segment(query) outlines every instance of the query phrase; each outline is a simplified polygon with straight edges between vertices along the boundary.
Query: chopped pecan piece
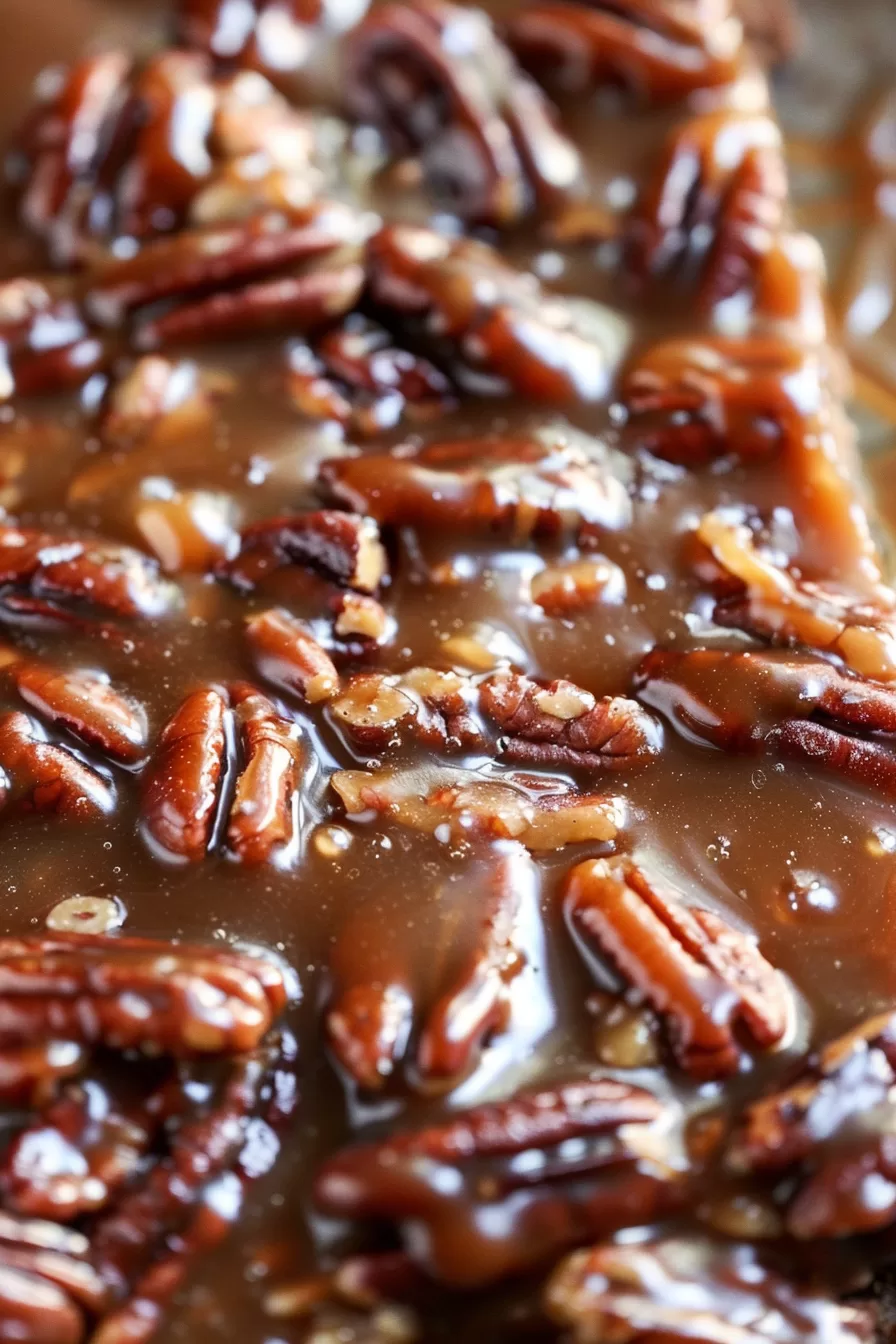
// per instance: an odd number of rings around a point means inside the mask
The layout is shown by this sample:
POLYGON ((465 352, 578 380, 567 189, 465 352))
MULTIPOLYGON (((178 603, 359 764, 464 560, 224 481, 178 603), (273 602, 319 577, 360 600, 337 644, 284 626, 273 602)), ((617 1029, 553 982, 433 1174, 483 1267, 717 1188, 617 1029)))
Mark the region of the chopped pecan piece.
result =
POLYGON ((862 1306, 842 1306, 823 1294, 794 1286, 759 1261, 753 1246, 735 1243, 721 1245, 690 1237, 627 1246, 607 1244, 571 1254, 553 1274, 546 1289, 546 1307, 556 1323, 571 1329, 570 1344, 593 1344, 616 1339, 622 1344, 695 1344, 795 1344, 814 1338, 827 1344, 869 1344, 874 1335, 872 1313, 862 1306))
POLYGON ((791 1002, 784 981, 759 952, 752 938, 707 909, 686 905, 678 891, 628 861, 591 860, 574 867, 565 884, 564 909, 570 921, 604 954, 667 1021, 673 1051, 683 1068, 698 1078, 722 1077, 737 1071, 741 1053, 733 1028, 741 1023, 758 1046, 768 1049, 783 1039, 791 1019, 791 1002))
POLYGON ((24 713, 12 711, 0 716, 0 798, 5 807, 13 806, 20 813, 50 814, 81 821, 98 820, 114 811, 116 796, 112 784, 101 774, 81 761, 66 747, 49 742, 41 726, 24 713))
POLYGON ((312 704, 329 699, 338 692, 340 684, 339 674, 328 653, 301 622, 282 609, 270 609, 250 618, 246 624, 246 637, 258 672, 274 686, 296 695, 312 704))
POLYGON ((381 127, 396 152, 417 154, 440 199, 467 219, 502 226, 515 224, 535 206, 549 207, 575 186, 582 172, 578 151, 562 131, 542 91, 518 66, 485 13, 441 0, 417 0, 407 4, 387 3, 375 8, 348 36, 346 82, 349 108, 359 120, 381 127))
POLYGON ((144 939, 71 934, 0 939, 0 1048, 16 1048, 44 1037, 121 1050, 140 1048, 151 1054, 186 1056, 239 1052, 255 1048, 285 1004, 287 992, 283 974, 273 963, 234 952, 187 947, 144 939))
POLYGON ((798 645, 838 655, 852 672, 884 682, 896 680, 896 607, 873 603, 847 591, 799 578, 764 557, 757 547, 750 527, 718 513, 703 516, 695 538, 706 548, 721 573, 715 586, 720 596, 714 612, 716 623, 740 629, 775 644, 798 645))
POLYGON ((260 74, 216 75, 208 56, 169 48, 140 65, 121 53, 107 52, 82 60, 60 74, 23 128, 13 174, 21 191, 20 212, 24 223, 46 241, 53 261, 66 264, 92 257, 100 246, 123 236, 141 239, 194 222, 207 222, 305 203, 328 185, 321 126, 313 115, 291 108, 260 74))
POLYGON ((361 642, 363 647, 386 644, 395 632, 396 624, 378 600, 366 594, 348 591, 334 596, 331 600, 331 608, 334 614, 333 627, 334 634, 341 640, 349 642, 361 642))
POLYGON ((432 418, 450 409, 454 403, 450 381, 428 359, 397 346, 389 332, 359 314, 352 314, 338 327, 323 334, 312 347, 305 343, 292 344, 288 352, 288 388, 295 406, 306 415, 336 421, 350 433, 368 438, 399 424, 405 418, 416 420, 432 418))
POLYGON ((151 619, 162 615, 174 605, 178 595, 176 587, 161 578, 154 560, 129 547, 90 539, 62 537, 34 529, 0 526, 0 606, 7 605, 14 611, 53 615, 65 620, 66 607, 125 617, 151 619))
POLYGON ((225 374, 218 375, 203 371, 190 361, 173 362, 159 355, 147 355, 137 360, 124 376, 112 385, 104 401, 101 418, 101 431, 104 442, 117 445, 130 446, 150 438, 154 441, 174 441, 209 428, 213 425, 216 401, 233 386, 225 374))
POLYGON ((370 295, 388 325, 398 324, 414 344, 423 338, 431 347, 437 363, 444 364, 458 381, 476 391, 514 392, 530 400, 558 405, 603 399, 629 337, 624 319, 603 306, 546 292, 534 276, 511 268, 492 247, 471 239, 453 239, 425 228, 393 224, 380 230, 368 244, 370 295))
POLYGON ((824 347, 805 346, 785 337, 758 335, 740 338, 713 337, 665 341, 649 348, 624 373, 619 394, 628 416, 628 430, 635 444, 668 461, 693 467, 729 455, 749 462, 802 448, 809 433, 816 432, 830 376, 829 360, 824 347))
POLYGON ((826 661, 796 654, 738 653, 715 650, 698 650, 689 652, 655 651, 643 659, 636 677, 640 698, 668 717, 683 735, 726 751, 787 755, 834 770, 891 796, 896 788, 896 750, 890 739, 896 730, 896 691, 844 673, 826 661))
POLYGON ((61 277, 20 276, 0 282, 0 403, 14 394, 29 395, 63 391, 79 386, 98 370, 107 366, 114 352, 114 342, 92 328, 83 310, 77 284, 61 277))
POLYGON ((326 1015, 326 1037, 332 1053, 351 1078, 366 1091, 376 1091, 382 1088, 391 1076, 402 1057, 413 1025, 414 1007, 413 1001, 404 984, 375 978, 339 986, 326 1015))
POLYGON ((469 678, 455 672, 445 672, 430 668, 414 668, 399 676, 373 672, 356 674, 349 678, 338 697, 331 702, 329 712, 338 729, 346 735, 353 746, 365 752, 380 752, 410 739, 432 748, 455 751, 483 749, 487 743, 471 714, 477 692, 469 678))
POLYGON ((244 863, 281 861, 291 850, 296 836, 296 808, 304 758, 297 726, 283 718, 264 695, 241 682, 226 689, 207 688, 191 692, 165 726, 144 776, 142 829, 152 848, 166 859, 189 863, 203 860, 215 838, 219 817, 226 806, 229 817, 225 838, 232 854, 244 863), (223 785, 232 764, 237 768, 232 800, 224 800, 223 785), (239 764, 228 761, 229 740, 240 754, 239 764))
POLYGON ((531 579, 530 592, 533 602, 551 617, 563 618, 602 604, 617 605, 625 599, 627 586, 624 572, 617 565, 602 555, 564 563, 548 565, 531 579))
POLYGON ((635 275, 646 278, 667 272, 698 252, 699 259, 701 301, 709 307, 755 284, 757 268, 781 226, 787 194, 787 179, 780 131, 771 115, 725 110, 692 117, 673 131, 655 176, 636 207, 629 228, 629 263, 635 275), (699 241, 709 228, 712 240, 704 257, 699 254, 699 241))
POLYGON ((570 793, 560 782, 509 774, 493 776, 449 768, 394 771, 337 771, 330 782, 342 801, 348 815, 381 814, 395 819, 400 825, 448 839, 478 836, 518 840, 530 850, 552 850, 568 844, 589 841, 611 844, 626 823, 625 801, 611 795, 570 793))
POLYGON ((649 761, 662 749, 662 729, 656 720, 634 701, 621 697, 605 697, 599 700, 573 683, 561 680, 543 685, 511 672, 492 675, 480 685, 479 702, 483 713, 496 723, 502 735, 499 745, 502 755, 511 760, 550 766, 570 766, 588 769, 623 769, 649 761))
POLYGON ((435 1278, 454 1287, 473 1288, 530 1269, 571 1246, 634 1222, 649 1221, 675 1204, 679 1182, 659 1130, 671 1117, 673 1109, 645 1090, 609 1080, 570 1082, 549 1090, 520 1094, 506 1101, 468 1111, 430 1129, 396 1134, 381 1141, 345 1150, 325 1164, 316 1181, 316 1202, 330 1215, 361 1219, 391 1219, 402 1230, 410 1256, 435 1278), (512 1159, 524 1153, 540 1158, 524 1167, 512 1159))
POLYGON ((776 1194, 785 1208, 786 1230, 794 1237, 807 1239, 851 1236, 890 1227, 896 1220, 896 1155, 892 1138, 896 1124, 896 1018, 889 1012, 869 1020, 810 1057, 794 1082, 750 1105, 728 1142, 726 1163, 736 1172, 749 1173, 754 1180, 766 1175, 780 1183, 776 1194))
POLYGON ((543 538, 569 540, 589 548, 599 544, 602 533, 626 527, 631 519, 631 503, 623 471, 597 441, 559 435, 555 438, 485 438, 434 443, 417 450, 330 459, 321 466, 321 480, 341 504, 371 515, 384 526, 432 528, 475 535, 508 534, 520 543, 543 538))
POLYGON ((269 861, 293 842, 297 824, 296 809, 304 759, 296 728, 276 713, 269 700, 249 687, 238 687, 231 693, 246 763, 237 781, 229 815, 227 837, 230 849, 242 862, 255 864, 269 861))
POLYGON ((111 758, 126 764, 133 764, 140 760, 146 749, 148 727, 144 708, 114 689, 104 674, 86 669, 63 669, 23 655, 13 648, 0 646, 0 668, 5 669, 23 700, 53 726, 64 728, 87 746, 98 748, 111 758))
POLYGON ((579 94, 603 84, 625 84, 637 97, 650 104, 676 102, 699 90, 729 84, 739 73, 742 36, 740 26, 732 17, 729 0, 700 0, 695 4, 670 4, 655 0, 538 0, 514 9, 508 26, 509 42, 524 65, 561 94, 579 94))
POLYGON ((381 542, 377 524, 372 518, 333 509, 264 520, 244 530, 240 553, 220 573, 244 591, 251 591, 263 576, 286 565, 307 565, 341 586, 365 593, 375 593, 388 574, 388 558, 381 542))

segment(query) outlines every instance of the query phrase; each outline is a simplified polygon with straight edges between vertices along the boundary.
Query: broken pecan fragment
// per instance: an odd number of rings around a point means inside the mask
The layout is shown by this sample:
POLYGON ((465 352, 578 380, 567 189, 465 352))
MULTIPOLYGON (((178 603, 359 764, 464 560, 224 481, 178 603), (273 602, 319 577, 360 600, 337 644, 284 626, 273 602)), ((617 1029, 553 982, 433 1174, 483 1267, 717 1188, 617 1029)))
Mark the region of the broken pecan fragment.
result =
POLYGON ((133 765, 143 756, 147 742, 147 720, 143 707, 114 689, 105 674, 85 669, 68 669, 52 666, 20 654, 14 648, 0 646, 0 668, 6 671, 23 700, 53 726, 64 728, 87 746, 100 748, 111 759, 133 765))
POLYGON ((783 980, 759 952, 752 937, 740 931, 709 910, 684 903, 679 892, 627 860, 591 860, 574 867, 566 881, 563 907, 570 924, 596 946, 666 1020, 673 1050, 681 1066, 697 1078, 716 1078, 736 1072, 741 1058, 734 1027, 742 1023, 757 1046, 767 1049, 782 1041, 790 1022, 790 997, 783 980))
POLYGON ((246 637, 258 672, 276 687, 296 695, 312 704, 329 699, 338 692, 340 683, 339 674, 330 656, 303 623, 281 609, 270 609, 250 618, 246 624, 246 637))
POLYGON ((535 276, 510 267, 495 249, 471 239, 454 239, 425 228, 393 224, 381 229, 368 243, 369 293, 387 325, 398 325, 412 343, 425 339, 438 363, 444 365, 458 382, 481 394, 488 387, 499 393, 514 392, 530 400, 558 405, 603 399, 628 340, 628 326, 619 315, 598 304, 546 292, 535 276))
POLYGON ((416 420, 435 417, 453 407, 454 401, 450 382, 428 359, 397 346, 388 331, 359 314, 351 314, 342 325, 324 333, 312 347, 304 343, 293 344, 288 351, 288 390, 297 409, 310 416, 336 421, 351 433, 367 438, 399 424, 405 418, 416 420))
POLYGON ((221 574, 244 591, 251 591, 264 575, 288 565, 307 565, 339 585, 365 593, 374 593, 388 574, 388 558, 380 540, 378 525, 372 518, 333 510, 320 511, 264 520, 244 530, 240 553, 221 570, 221 574))
POLYGON ((502 755, 510 760, 549 766, 568 766, 604 770, 626 769, 653 759, 662 749, 662 729, 656 720, 634 701, 621 697, 597 698, 569 681, 559 680, 543 685, 511 672, 491 676, 480 685, 479 702, 483 713, 495 722, 502 735, 499 745, 502 755))
POLYGON ((341 692, 330 704, 329 713, 336 726, 356 748, 366 753, 383 751, 412 740, 434 749, 446 751, 471 751, 485 749, 487 742, 471 714, 476 698, 476 689, 470 679, 458 673, 426 668, 414 668, 403 674, 391 675, 375 672, 355 674, 347 680, 341 692))
POLYGON ((665 460, 693 467, 729 455, 749 462, 800 449, 809 433, 817 432, 817 417, 825 400, 831 372, 825 347, 805 346, 785 337, 758 335, 740 338, 713 337, 667 340, 647 349, 624 373, 619 393, 635 443, 665 460))
POLYGON ((137 360, 124 376, 113 383, 104 401, 101 417, 101 432, 104 443, 129 447, 146 440, 174 442, 212 428, 216 403, 233 386, 226 374, 216 374, 199 368, 190 361, 173 362, 159 355, 147 355, 137 360))
POLYGON ((874 1335, 872 1312, 861 1306, 842 1306, 823 1294, 794 1286, 759 1261, 752 1245, 735 1243, 722 1245, 693 1238, 650 1242, 629 1246, 609 1244, 574 1253, 561 1263, 548 1282, 545 1306, 557 1324, 571 1329, 570 1344, 592 1344, 613 1339, 623 1344, 721 1344, 797 1344, 801 1340, 816 1339, 827 1344, 869 1344, 874 1335))
POLYGON ((531 599, 549 616, 563 618, 602 604, 617 605, 626 597, 626 581, 624 573, 617 564, 602 556, 594 556, 565 563, 551 564, 533 576, 530 586, 531 599))
POLYGON ((896 749, 890 739, 896 730, 896 691, 844 673, 826 661, 796 654, 698 650, 689 652, 654 651, 643 660, 635 677, 641 699, 666 716, 685 737, 728 751, 791 756, 843 774, 890 796, 896 791, 896 749))
POLYGON ((258 74, 216 75, 207 55, 168 49, 139 65, 117 51, 86 58, 60 74, 32 113, 21 135, 18 155, 13 160, 13 176, 21 191, 20 212, 23 222, 46 242, 54 264, 78 263, 120 237, 143 239, 194 222, 208 222, 304 203, 327 185, 320 128, 314 115, 294 109, 258 74))
POLYGON ((64 619, 67 607, 117 616, 149 619, 161 616, 175 604, 178 589, 160 577, 156 563, 135 549, 90 539, 62 537, 34 529, 0 526, 0 607, 6 605, 20 613, 31 611, 64 619))
POLYGON ((714 614, 716 623, 740 629, 775 644, 800 645, 839 656, 851 671, 886 683, 896 679, 896 609, 891 605, 874 604, 850 592, 802 579, 762 556, 749 526, 716 513, 705 515, 694 535, 721 571, 715 587, 719 595, 714 614))
POLYGON ((234 1053, 254 1048, 287 1002, 283 973, 271 962, 229 951, 194 948, 146 939, 70 934, 0 939, 0 1044, 5 1049, 49 1037, 122 1050, 133 1049, 189 1057, 199 1054, 234 1053))
POLYGON ((411 829, 452 839, 477 836, 518 840, 530 850, 552 850, 568 844, 590 841, 612 843, 626 822, 625 800, 611 795, 570 793, 561 782, 510 774, 492 776, 444 767, 418 770, 338 771, 330 779, 349 816, 384 815, 411 829))
POLYGON ((233 797, 226 803, 229 819, 225 837, 231 853, 243 863, 275 861, 291 849, 295 837, 297 800, 303 759, 298 727, 282 717, 264 694, 241 682, 226 689, 206 688, 191 692, 165 726, 144 775, 142 829, 153 849, 163 857, 181 862, 199 862, 206 856, 215 837, 217 823, 225 803, 222 786, 232 763, 237 765, 233 797), (238 764, 228 761, 228 745, 231 741, 239 756, 238 764))
POLYGON ((602 533, 626 527, 631 517, 631 505, 623 469, 595 439, 558 434, 554 437, 516 439, 488 438, 433 443, 419 449, 332 459, 321 464, 321 479, 326 489, 343 505, 371 515, 382 525, 440 529, 475 535, 505 534, 522 543, 534 539, 569 540, 589 548, 598 545, 602 533))
POLYGON ((876 1231, 896 1222, 896 1157, 892 1140, 896 1118, 896 1018, 887 1012, 869 1020, 810 1057, 794 1082, 750 1105, 726 1147, 728 1168, 758 1179, 764 1175, 778 1182, 777 1195, 784 1208, 788 1233, 800 1239, 842 1237, 876 1231))
POLYGON ((23 395, 49 394, 79 387, 94 373, 110 363, 115 348, 112 340, 93 329, 84 313, 77 284, 62 277, 17 276, 0 282, 0 403, 16 393, 23 395))
POLYGON ((453 1287, 474 1288, 543 1264, 564 1249, 634 1222, 646 1222, 675 1205, 680 1177, 671 1167, 659 1130, 674 1110, 643 1089, 608 1080, 567 1083, 468 1111, 430 1129, 396 1134, 381 1141, 345 1150, 325 1164, 316 1181, 316 1199, 323 1211, 333 1216, 394 1221, 403 1232, 408 1253, 429 1275, 453 1287), (524 1166, 512 1160, 525 1152, 541 1160, 524 1166))
POLYGON ((582 171, 578 151, 558 126, 553 110, 536 84, 520 70, 484 12, 440 0, 415 0, 407 4, 388 3, 374 8, 347 38, 345 75, 348 106, 358 120, 380 127, 397 153, 416 153, 440 200, 468 219, 499 226, 515 224, 535 206, 549 207, 575 186, 582 171))
POLYGON ((649 104, 676 102, 699 90, 732 83, 740 69, 742 28, 732 17, 729 0, 700 0, 695 4, 671 4, 650 0, 538 0, 513 9, 508 28, 510 43, 524 65, 559 93, 579 94, 604 84, 623 84, 638 98, 649 104))
POLYGON ((757 267, 774 241, 781 224, 787 195, 787 179, 780 131, 770 115, 726 110, 692 117, 672 132, 655 177, 634 209, 629 228, 629 264, 636 277, 645 278, 665 273, 696 256, 699 264, 701 302, 710 308, 755 283, 757 267), (702 250, 700 241, 708 229, 712 233, 709 248, 702 250))
POLYGON ((13 711, 0 716, 0 796, 4 805, 24 814, 52 814, 65 818, 82 821, 98 820, 114 811, 116 796, 112 784, 101 774, 81 761, 66 747, 49 742, 41 726, 24 713, 13 711))
POLYGON ((365 1091, 378 1091, 388 1081, 402 1057, 413 1025, 414 1007, 413 1001, 404 984, 374 977, 365 981, 339 985, 326 1015, 326 1038, 332 1053, 351 1078, 365 1091))

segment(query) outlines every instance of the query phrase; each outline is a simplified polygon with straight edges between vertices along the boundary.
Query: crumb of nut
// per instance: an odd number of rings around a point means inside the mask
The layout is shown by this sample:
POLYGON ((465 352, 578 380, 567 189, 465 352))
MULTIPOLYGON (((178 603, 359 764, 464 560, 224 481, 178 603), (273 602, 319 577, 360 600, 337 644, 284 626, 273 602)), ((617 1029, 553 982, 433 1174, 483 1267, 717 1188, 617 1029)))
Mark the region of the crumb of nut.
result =
POLYGON ((442 641, 441 652, 454 663, 475 671, 491 671, 509 662, 522 665, 525 661, 524 653, 507 634, 484 622, 476 622, 460 633, 449 636, 442 641))
POLYGON ((121 927, 126 919, 125 905, 117 898, 93 896, 71 896, 60 901, 48 914, 46 920, 47 927, 56 932, 76 932, 86 934, 104 934, 121 927))
POLYGON ((389 630, 389 618, 384 608, 375 598, 363 594, 348 593, 341 595, 339 601, 339 609, 334 624, 335 633, 342 638, 357 636, 379 643, 385 639, 389 630))
POLYGON ((263 1301, 263 1310, 269 1316, 278 1319, 295 1319, 309 1315, 316 1307, 328 1298, 331 1285, 331 1276, 326 1274, 316 1274, 272 1289, 265 1294, 263 1301))
POLYGON ((656 1066, 660 1061, 660 1049, 658 1035, 658 1024, 652 1013, 643 1007, 634 1007, 622 1001, 615 1001, 607 1011, 602 1012, 595 1026, 593 1038, 596 1055, 600 1062, 608 1067, 623 1069, 633 1069, 656 1066))
POLYGON ((352 836, 346 829, 333 825, 319 827, 314 834, 313 843, 316 850, 322 857, 332 860, 336 860, 344 855, 350 847, 352 842, 352 836))
POLYGON ((761 1199, 751 1194, 739 1193, 725 1196, 701 1209, 701 1217, 717 1231, 734 1238, 753 1241, 777 1238, 785 1234, 784 1223, 780 1213, 769 1201, 761 1199))
POLYGON ((618 604, 624 600, 626 593, 626 583, 623 571, 613 562, 602 555, 566 563, 547 566, 532 577, 530 588, 532 601, 543 609, 547 615, 560 617, 572 615, 597 604, 618 604))

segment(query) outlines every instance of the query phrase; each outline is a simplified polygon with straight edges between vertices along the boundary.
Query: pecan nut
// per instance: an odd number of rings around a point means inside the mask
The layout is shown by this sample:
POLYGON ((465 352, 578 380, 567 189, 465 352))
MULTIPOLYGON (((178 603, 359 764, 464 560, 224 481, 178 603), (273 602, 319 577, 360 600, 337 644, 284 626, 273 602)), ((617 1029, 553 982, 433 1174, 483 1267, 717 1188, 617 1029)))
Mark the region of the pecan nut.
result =
POLYGON ((681 1183, 660 1132, 675 1110, 645 1090, 610 1080, 569 1082, 550 1090, 518 1095, 505 1102, 482 1106, 428 1129, 406 1133, 344 1151, 326 1163, 316 1181, 316 1200, 327 1214, 355 1219, 389 1219, 403 1231, 410 1256, 431 1275, 452 1287, 474 1288, 537 1266, 566 1248, 674 1207, 681 1183), (539 1154, 539 1162, 525 1168, 512 1160, 521 1153, 539 1154))
POLYGON ((710 513, 702 519, 695 536, 721 571, 714 586, 719 594, 713 617, 718 624, 740 629, 774 644, 799 645, 839 656, 852 672, 884 682, 896 679, 896 612, 891 601, 874 603, 830 584, 818 584, 797 576, 761 555, 748 525, 710 513))
POLYGON ((88 1321, 108 1305, 109 1295, 101 1276, 88 1260, 88 1242, 82 1234, 42 1220, 23 1220, 6 1213, 0 1213, 0 1321, 11 1338, 24 1340, 28 1344, 83 1344, 88 1321))
POLYGON ((667 717, 685 737, 734 752, 788 755, 843 774, 890 796, 896 788, 896 752, 889 739, 896 730, 896 692, 842 672, 826 661, 796 654, 740 653, 702 649, 685 653, 656 650, 643 660, 636 677, 640 698, 667 717))
POLYGON ((115 352, 115 342, 93 328, 83 309, 77 284, 62 277, 20 276, 0 282, 0 402, 15 394, 28 395, 59 392, 78 387, 94 373, 107 367, 115 352))
POLYGON ((768 1049, 783 1040, 792 1017, 790 996, 783 980, 759 952, 753 939, 709 910, 686 904, 672 886, 658 881, 630 861, 591 860, 574 867, 565 882, 564 909, 569 923, 610 960, 667 1022, 673 1052, 684 1069, 698 1078, 722 1077, 738 1070, 741 1054, 733 1028, 741 1023, 758 1047, 768 1049))
POLYGON ((517 840, 533 851, 557 849, 565 845, 590 841, 611 845, 625 825, 627 813, 624 799, 604 794, 581 794, 569 791, 560 781, 509 774, 492 777, 472 771, 446 768, 367 771, 337 771, 329 781, 343 803, 348 816, 383 815, 412 830, 458 839, 480 835, 488 838, 517 840))
POLYGON ((351 33, 346 44, 346 82, 350 109, 359 120, 381 127, 398 153, 417 153, 438 197, 469 220, 503 226, 518 222, 534 203, 547 207, 574 187, 582 170, 577 149, 561 130, 542 91, 519 69, 485 13, 440 0, 417 0, 410 4, 386 4, 375 8, 351 33))
POLYGON ((270 609, 250 618, 246 624, 246 637, 256 668, 264 678, 279 689, 295 695, 311 704, 330 699, 339 691, 340 681, 338 672, 329 654, 302 623, 282 609, 270 609))
POLYGON ((568 540, 593 549, 604 532, 622 529, 632 520, 626 470, 596 440, 546 436, 528 439, 487 438, 433 443, 412 452, 377 453, 328 460, 322 464, 321 479, 326 489, 343 505, 369 514, 384 526, 434 528, 475 535, 506 534, 523 543, 533 539, 568 540))
POLYGON ((701 89, 709 89, 730 83, 739 73, 741 53, 741 26, 732 18, 729 0, 702 0, 697 4, 669 4, 646 0, 537 0, 514 11, 508 26, 510 44, 524 65, 560 94, 580 94, 603 84, 625 84, 638 97, 649 104, 676 102, 701 89))
POLYGON ((370 594, 376 592, 388 574, 388 559, 381 541, 377 524, 372 518, 333 510, 321 510, 314 512, 264 520, 244 530, 240 553, 221 570, 221 574, 244 591, 250 591, 263 576, 286 565, 306 565, 343 587, 370 594))
POLYGON ((787 1233, 802 1240, 868 1233, 890 1227, 896 1219, 894 1125, 896 1098, 896 1024, 891 1013, 883 1013, 826 1045, 808 1059, 792 1084, 767 1094, 749 1106, 729 1139, 725 1157, 730 1170, 775 1182, 774 1193, 784 1212, 787 1233))
POLYGON ((0 715, 0 796, 4 806, 25 814, 49 814, 80 821, 93 821, 109 815, 115 809, 116 793, 112 783, 96 770, 78 759, 69 748, 48 741, 41 725, 19 710, 0 715))
POLYGON ((700 267, 700 300, 709 307, 755 285, 757 270, 782 225, 787 194, 787 178, 780 131, 769 114, 725 111, 693 116, 672 133, 655 176, 635 208, 629 227, 629 264, 634 274, 644 278, 668 272, 695 254, 695 239, 710 229, 712 241, 700 267))
POLYGON ((495 249, 471 239, 453 239, 424 228, 393 224, 378 231, 368 245, 370 295, 388 325, 398 325, 415 347, 422 338, 432 349, 433 358, 460 383, 481 394, 490 385, 497 394, 515 392, 529 400, 558 405, 599 400, 606 396, 614 370, 628 341, 628 327, 621 317, 599 304, 571 300, 545 291, 535 277, 511 268, 495 249))
POLYGON ((605 1245, 572 1254, 556 1269, 546 1289, 546 1305, 553 1320, 571 1330, 571 1344, 597 1344, 598 1340, 618 1339, 626 1344, 644 1344, 661 1339, 667 1344, 688 1344, 697 1339, 707 1344, 796 1344, 796 1339, 818 1338, 834 1344, 867 1344, 873 1337, 872 1312, 860 1306, 841 1306, 825 1295, 793 1285, 760 1262, 753 1248, 745 1244, 717 1245, 699 1238, 646 1242, 637 1246, 605 1245))
POLYGON ((249 685, 238 683, 226 689, 205 688, 190 693, 165 726, 143 777, 142 830, 152 849, 163 858, 183 863, 201 862, 215 841, 218 818, 227 813, 226 843, 232 855, 244 863, 288 862, 297 841, 297 808, 304 758, 298 727, 279 714, 269 699, 249 685), (225 780, 233 771, 236 766, 232 797, 225 797, 225 780), (239 752, 239 762, 229 761, 228 742, 239 752))

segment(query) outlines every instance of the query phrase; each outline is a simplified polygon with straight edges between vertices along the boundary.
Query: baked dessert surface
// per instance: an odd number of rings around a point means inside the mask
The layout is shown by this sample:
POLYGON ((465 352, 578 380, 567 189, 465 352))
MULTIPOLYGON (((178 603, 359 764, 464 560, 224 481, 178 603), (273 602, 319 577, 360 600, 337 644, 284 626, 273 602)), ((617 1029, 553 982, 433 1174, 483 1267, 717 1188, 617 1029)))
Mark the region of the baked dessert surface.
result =
POLYGON ((895 1043, 890 915, 896 847, 896 607, 868 513, 845 402, 850 376, 827 326, 821 252, 792 216, 783 146, 759 55, 782 54, 784 28, 753 48, 723 0, 458 6, 439 0, 360 6, 185 2, 176 15, 156 5, 73 7, 29 56, 21 10, 22 69, 10 72, 9 209, 3 256, 0 584, 5 921, 0 946, 0 1087, 8 1136, 0 1161, 0 1335, 40 1344, 137 1341, 702 1340, 718 1344, 870 1341, 881 1323, 869 1286, 892 1259, 895 1043), (21 94, 34 63, 83 46, 84 56, 41 79, 29 112, 21 94))

